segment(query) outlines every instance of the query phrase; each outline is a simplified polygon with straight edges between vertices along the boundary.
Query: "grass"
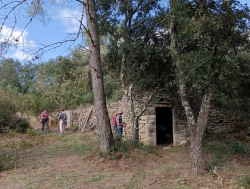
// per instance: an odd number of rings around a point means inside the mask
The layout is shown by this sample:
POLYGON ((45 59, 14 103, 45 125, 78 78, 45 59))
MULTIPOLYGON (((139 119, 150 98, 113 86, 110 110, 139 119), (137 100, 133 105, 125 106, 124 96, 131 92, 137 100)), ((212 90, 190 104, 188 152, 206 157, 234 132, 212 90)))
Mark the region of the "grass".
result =
POLYGON ((230 157, 236 154, 250 154, 249 147, 249 145, 240 145, 238 141, 225 138, 222 138, 218 141, 207 141, 205 140, 203 144, 204 148, 204 150, 211 153, 211 151, 214 155, 214 157, 218 159, 223 157, 224 156, 230 157))
POLYGON ((116 141, 117 152, 98 153, 98 148, 97 135, 93 132, 86 133, 79 135, 73 131, 61 137, 56 133, 42 133, 30 131, 25 135, 12 134, 0 139, 0 166, 1 170, 0 175, 1 182, 0 189, 8 188, 41 189, 39 188, 67 189, 71 188, 76 189, 85 188, 96 189, 101 188, 108 189, 117 188, 132 189, 149 188, 182 189, 215 188, 230 188, 235 189, 244 187, 245 189, 250 188, 250 180, 249 150, 247 144, 243 145, 240 141, 230 140, 221 137, 216 140, 206 140, 204 143, 204 153, 208 171, 206 175, 201 178, 195 176, 190 173, 189 146, 187 145, 176 147, 166 150, 160 147, 149 146, 127 140, 116 141), (220 176, 223 180, 223 184, 221 187, 220 176))
POLYGON ((249 173, 246 173, 238 182, 238 188, 242 188, 242 187, 247 189, 250 188, 250 177, 249 173))

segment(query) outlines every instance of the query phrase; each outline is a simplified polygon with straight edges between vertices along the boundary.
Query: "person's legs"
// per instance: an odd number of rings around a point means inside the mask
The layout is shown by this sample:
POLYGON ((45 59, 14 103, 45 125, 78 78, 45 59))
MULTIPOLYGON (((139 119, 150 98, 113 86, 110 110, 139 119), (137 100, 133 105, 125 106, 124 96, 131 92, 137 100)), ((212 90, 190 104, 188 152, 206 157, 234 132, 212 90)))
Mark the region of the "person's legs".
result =
POLYGON ((44 127, 45 125, 44 120, 42 120, 42 133, 44 131, 44 127))
POLYGON ((121 139, 122 133, 122 127, 120 127, 118 126, 116 130, 117 131, 118 139, 121 139))
POLYGON ((46 120, 46 124, 45 122, 47 131, 48 133, 50 131, 49 126, 49 120, 46 120))
POLYGON ((63 125, 63 121, 61 119, 59 123, 60 134, 63 134, 64 130, 63 125))

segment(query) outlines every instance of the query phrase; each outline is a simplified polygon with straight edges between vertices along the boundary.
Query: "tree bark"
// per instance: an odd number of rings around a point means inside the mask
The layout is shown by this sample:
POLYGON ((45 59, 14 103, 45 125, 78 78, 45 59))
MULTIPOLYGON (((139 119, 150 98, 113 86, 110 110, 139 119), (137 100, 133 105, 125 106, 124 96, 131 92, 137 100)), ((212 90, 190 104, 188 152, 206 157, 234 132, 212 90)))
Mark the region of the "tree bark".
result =
POLYGON ((130 112, 130 116, 132 125, 131 134, 132 134, 131 139, 133 141, 139 141, 139 119, 141 116, 145 111, 147 107, 151 101, 153 97, 153 95, 149 95, 147 102, 146 101, 144 105, 140 110, 140 111, 136 113, 134 107, 133 97, 132 92, 133 88, 133 84, 131 84, 128 91, 129 102, 130 112))
POLYGON ((97 119, 97 126, 99 142, 99 147, 100 151, 104 152, 109 150, 114 151, 115 149, 113 137, 109 118, 104 93, 103 80, 103 76, 101 64, 100 48, 98 32, 96 18, 96 13, 95 4, 94 0, 85 0, 84 4, 86 9, 86 13, 88 29, 88 41, 90 56, 90 64, 92 83, 92 89, 94 96, 95 108, 97 119))
MULTIPOLYGON (((204 175, 206 171, 205 162, 204 158, 203 151, 202 143, 205 131, 210 110, 211 102, 212 92, 211 88, 207 88, 204 93, 200 107, 200 110, 198 115, 197 122, 195 121, 195 117, 192 109, 188 100, 186 91, 187 91, 185 78, 185 74, 182 68, 178 50, 178 41, 176 36, 174 15, 173 14, 170 23, 169 31, 171 42, 170 51, 171 49, 171 54, 176 65, 178 82, 179 82, 179 90, 178 92, 181 99, 181 102, 184 109, 187 120, 189 132, 190 132, 190 140, 191 144, 190 149, 190 155, 191 167, 192 173, 199 175, 204 175)), ((174 0, 172 0, 171 3, 174 3, 174 0)))

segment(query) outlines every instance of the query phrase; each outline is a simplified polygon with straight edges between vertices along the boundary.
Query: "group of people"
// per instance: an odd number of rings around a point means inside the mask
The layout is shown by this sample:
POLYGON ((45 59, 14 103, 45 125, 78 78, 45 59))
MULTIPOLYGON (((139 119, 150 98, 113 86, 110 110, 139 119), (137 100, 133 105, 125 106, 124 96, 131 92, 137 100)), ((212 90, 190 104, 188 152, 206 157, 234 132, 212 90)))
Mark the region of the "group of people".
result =
MULTIPOLYGON (((115 118, 116 119, 114 127, 114 129, 117 135, 118 140, 121 140, 123 132, 123 127, 126 127, 126 123, 122 120, 123 111, 122 110, 118 110, 118 111, 115 118)), ((60 134, 61 136, 64 132, 65 128, 67 125, 67 114, 65 113, 63 107, 58 115, 59 123, 59 128, 60 134)), ((48 109, 44 109, 44 110, 41 115, 42 131, 43 133, 46 125, 46 131, 49 132, 50 132, 49 123, 49 115, 50 115, 47 110, 48 109)))
MULTIPOLYGON (((58 114, 59 124, 59 128, 60 134, 61 136, 64 132, 65 128, 67 125, 67 114, 65 113, 63 108, 61 108, 60 113, 58 114)), ((44 109, 44 110, 41 115, 42 131, 43 133, 45 130, 45 125, 46 127, 46 131, 49 132, 50 132, 49 123, 49 117, 50 115, 47 110, 48 109, 44 109)))

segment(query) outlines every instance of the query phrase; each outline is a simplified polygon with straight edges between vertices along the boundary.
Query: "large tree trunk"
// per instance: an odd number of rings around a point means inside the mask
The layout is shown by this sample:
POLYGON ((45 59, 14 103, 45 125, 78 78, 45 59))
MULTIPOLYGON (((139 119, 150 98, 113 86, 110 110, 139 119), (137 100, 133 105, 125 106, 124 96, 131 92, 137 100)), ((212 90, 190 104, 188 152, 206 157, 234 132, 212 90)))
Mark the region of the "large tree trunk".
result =
POLYGON ((100 47, 97 27, 95 3, 94 0, 85 0, 84 4, 86 8, 86 13, 88 29, 88 42, 90 54, 90 64, 92 83, 92 89, 94 96, 95 108, 97 119, 97 127, 99 139, 99 147, 100 151, 104 152, 109 150, 114 151, 114 142, 109 118, 104 94, 103 79, 103 75, 101 65, 100 47))
POLYGON ((188 126, 190 133, 190 140, 191 144, 190 149, 190 154, 191 166, 192 172, 198 175, 204 175, 206 171, 205 161, 204 159, 202 143, 203 141, 205 131, 207 126, 207 122, 210 110, 210 105, 212 94, 210 89, 207 89, 205 94, 203 96, 202 102, 200 108, 199 114, 197 120, 197 122, 195 122, 193 111, 191 109, 190 105, 187 100, 185 92, 184 92, 182 87, 180 87, 179 90, 179 94, 181 98, 182 104, 184 108, 187 118, 188 126))
MULTIPOLYGON (((178 43, 176 35, 175 26, 174 16, 172 16, 170 24, 169 32, 171 41, 171 46, 170 48, 172 57, 176 64, 177 74, 179 85, 179 93, 181 100, 182 105, 184 109, 187 120, 190 136, 191 143, 190 150, 190 154, 191 168, 193 173, 199 175, 203 175, 206 171, 205 166, 205 162, 203 152, 202 143, 205 131, 210 110, 211 102, 212 92, 211 88, 207 88, 205 92, 202 97, 202 102, 201 102, 199 114, 196 123, 194 114, 187 97, 187 91, 184 71, 182 69, 180 58, 179 59, 178 43)), ((172 3, 176 0, 172 0, 170 2, 172 3)))

